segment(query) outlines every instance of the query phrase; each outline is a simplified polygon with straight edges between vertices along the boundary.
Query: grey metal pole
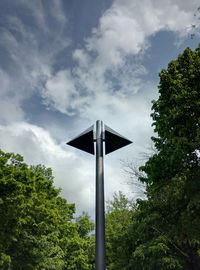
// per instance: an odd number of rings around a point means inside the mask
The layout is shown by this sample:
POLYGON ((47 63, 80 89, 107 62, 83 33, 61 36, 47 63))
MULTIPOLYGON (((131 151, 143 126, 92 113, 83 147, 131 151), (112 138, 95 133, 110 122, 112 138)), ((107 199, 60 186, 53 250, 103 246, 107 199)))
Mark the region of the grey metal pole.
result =
POLYGON ((103 122, 99 120, 96 123, 96 219, 96 227, 95 236, 96 240, 95 261, 95 266, 96 270, 106 270, 106 265, 105 244, 105 213, 104 192, 104 174, 103 153, 103 122))
POLYGON ((99 120, 96 123, 96 140, 94 140, 94 126, 92 126, 88 129, 83 132, 72 140, 66 143, 74 147, 94 155, 94 141, 96 141, 96 215, 95 219, 96 223, 96 231, 95 235, 96 241, 96 248, 95 252, 96 258, 95 264, 96 270, 106 270, 106 263, 105 240, 105 213, 104 190, 104 166, 103 159, 104 155, 103 150, 103 141, 105 141, 105 154, 108 154, 114 151, 131 143, 132 142, 119 134, 115 131, 104 124, 105 132, 103 130, 103 122, 99 120))

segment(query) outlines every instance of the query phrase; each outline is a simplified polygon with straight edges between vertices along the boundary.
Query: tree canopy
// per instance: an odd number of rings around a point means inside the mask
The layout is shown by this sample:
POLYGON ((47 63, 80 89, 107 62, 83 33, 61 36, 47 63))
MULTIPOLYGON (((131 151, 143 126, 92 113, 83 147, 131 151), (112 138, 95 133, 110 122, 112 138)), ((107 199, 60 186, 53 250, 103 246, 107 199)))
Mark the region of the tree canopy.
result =
POLYGON ((48 269, 86 270, 93 269, 91 261, 93 259, 91 249, 93 249, 93 243, 88 233, 93 229, 93 225, 88 216, 84 215, 75 220, 73 216, 75 212, 75 205, 67 203, 65 199, 59 196, 60 190, 53 187, 53 178, 51 169, 46 168, 42 165, 34 166, 29 166, 23 162, 23 158, 19 155, 15 155, 11 153, 5 153, 0 150, 0 192, 1 196, 0 201, 0 269, 28 270, 31 269, 37 270, 48 269))
POLYGON ((113 247, 115 241, 118 246, 122 245, 122 250, 118 251, 117 247, 112 249, 113 253, 109 253, 109 270, 115 269, 132 270, 130 269, 151 270, 159 269, 164 270, 170 269, 195 270, 200 269, 200 152, 200 47, 193 51, 188 48, 175 60, 170 62, 167 69, 163 69, 160 73, 159 96, 158 100, 153 101, 152 111, 153 125, 156 136, 152 138, 156 151, 140 169, 145 175, 138 179, 147 185, 147 200, 138 200, 136 209, 130 214, 127 222, 123 225, 126 215, 121 209, 119 214, 114 208, 109 218, 113 224, 116 219, 115 226, 112 224, 113 232, 109 231, 110 223, 108 221, 108 250, 110 245, 113 247), (119 220, 120 214, 124 219, 119 220), (120 268, 118 263, 123 261, 120 268), (112 235, 112 245, 110 240, 112 235))
MULTIPOLYGON (((159 263, 157 267, 165 269, 200 269, 200 236, 198 228, 200 224, 200 159, 199 151, 200 147, 200 46, 194 51, 188 48, 175 60, 169 63, 168 68, 161 71, 160 76, 159 92, 160 94, 158 100, 153 102, 153 112, 152 114, 154 130, 158 136, 152 138, 158 153, 153 155, 140 169, 146 173, 146 177, 139 179, 148 184, 148 201, 139 203, 140 219, 143 215, 142 222, 148 221, 148 225, 151 232, 150 242, 152 245, 152 240, 158 242, 154 247, 154 251, 160 252, 158 259, 154 262, 159 263)), ((152 252, 151 246, 146 249, 148 242, 145 242, 143 250, 152 252)), ((145 261, 151 261, 147 254, 145 261)), ((139 248, 141 252, 141 245, 139 248)))

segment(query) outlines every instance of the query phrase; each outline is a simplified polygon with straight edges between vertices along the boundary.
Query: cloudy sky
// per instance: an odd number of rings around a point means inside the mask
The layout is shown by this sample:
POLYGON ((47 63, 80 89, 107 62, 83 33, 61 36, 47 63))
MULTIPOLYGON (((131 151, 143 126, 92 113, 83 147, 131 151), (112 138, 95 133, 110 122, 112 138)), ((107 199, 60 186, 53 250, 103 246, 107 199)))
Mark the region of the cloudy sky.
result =
POLYGON ((161 69, 167 67, 168 62, 173 59, 188 46, 194 48, 198 45, 199 39, 198 29, 192 28, 193 23, 198 26, 200 13, 196 11, 200 4, 198 0, 45 0, 0 0, 0 146, 3 150, 22 154, 28 164, 36 164, 40 163, 53 168, 55 177, 55 185, 62 188, 62 195, 67 198, 69 202, 76 202, 78 214, 84 210, 94 215, 95 169, 95 160, 93 156, 75 149, 65 144, 99 119, 103 120, 106 124, 131 140, 134 143, 105 157, 105 179, 106 199, 111 198, 113 192, 120 190, 124 191, 128 196, 137 197, 140 192, 136 185, 130 186, 126 184, 127 178, 123 171, 123 167, 120 160, 128 160, 138 164, 142 163, 141 152, 147 152, 150 144, 150 138, 153 133, 151 126, 151 100, 158 97, 157 85, 159 81, 158 74, 161 69), (195 38, 190 38, 195 31, 195 38))

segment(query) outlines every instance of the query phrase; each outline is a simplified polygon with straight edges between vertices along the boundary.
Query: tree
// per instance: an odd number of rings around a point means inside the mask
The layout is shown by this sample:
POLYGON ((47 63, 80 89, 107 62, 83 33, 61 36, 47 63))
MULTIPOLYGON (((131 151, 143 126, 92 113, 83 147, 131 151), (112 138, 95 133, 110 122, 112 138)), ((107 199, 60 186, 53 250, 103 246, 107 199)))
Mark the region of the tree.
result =
POLYGON ((133 253, 132 258, 140 265, 141 269, 200 269, 200 235, 199 231, 200 219, 200 155, 199 155, 200 143, 200 46, 194 51, 188 48, 176 60, 169 63, 168 68, 161 71, 160 76, 159 92, 160 94, 158 100, 153 102, 153 112, 152 114, 154 129, 158 136, 152 138, 158 153, 153 155, 140 170, 146 173, 146 177, 139 178, 142 182, 147 183, 147 190, 148 200, 139 202, 138 212, 139 230, 143 227, 145 233, 140 239, 141 243, 133 253))
POLYGON ((107 266, 109 270, 125 270, 129 260, 129 256, 131 252, 132 248, 132 243, 130 240, 130 236, 129 232, 132 222, 134 205, 132 201, 128 200, 128 199, 120 190, 118 193, 114 193, 113 199, 107 202, 106 226, 106 248, 107 262, 107 266))
POLYGON ((74 222, 73 214, 75 213, 75 205, 67 203, 65 199, 59 196, 60 190, 53 187, 53 178, 51 170, 41 165, 35 166, 29 166, 23 162, 23 158, 19 155, 15 155, 11 153, 6 153, 0 151, 0 232, 0 269, 11 269, 19 270, 26 269, 56 269, 87 270, 92 269, 89 256, 89 251, 91 254, 90 239, 86 236, 91 229, 91 224, 85 221, 84 234, 79 229, 81 220, 74 222))
POLYGON ((138 200, 134 211, 123 208, 123 202, 117 210, 120 195, 110 206, 111 211, 107 215, 106 219, 108 269, 139 270, 166 270, 170 269, 195 270, 200 269, 200 151, 200 46, 194 51, 188 48, 175 60, 169 63, 168 68, 161 71, 160 76, 159 92, 160 94, 158 100, 153 102, 153 111, 152 116, 154 129, 157 136, 152 138, 156 151, 140 169, 139 180, 147 186, 146 192, 147 196, 147 200, 138 200))
POLYGON ((133 200, 128 199, 125 194, 121 191, 118 191, 118 193, 116 192, 114 192, 112 200, 108 200, 107 203, 107 213, 110 213, 116 211, 125 210, 129 210, 135 207, 133 200))

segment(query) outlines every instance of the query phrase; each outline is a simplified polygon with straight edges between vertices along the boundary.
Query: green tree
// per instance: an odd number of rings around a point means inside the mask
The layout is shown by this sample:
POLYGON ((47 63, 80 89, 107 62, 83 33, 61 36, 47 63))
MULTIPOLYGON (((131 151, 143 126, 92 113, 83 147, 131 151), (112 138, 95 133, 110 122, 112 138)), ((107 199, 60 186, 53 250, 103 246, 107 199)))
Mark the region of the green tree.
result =
POLYGON ((160 76, 159 92, 160 94, 158 100, 153 102, 153 110, 152 117, 154 121, 153 124, 158 137, 153 137, 152 139, 158 152, 151 157, 141 169, 147 176, 139 179, 148 185, 147 192, 148 200, 139 202, 137 213, 139 244, 132 255, 132 265, 136 269, 200 269, 200 235, 199 231, 200 221, 200 157, 199 153, 200 143, 200 46, 194 51, 188 48, 176 60, 169 63, 168 68, 161 71, 160 76))
POLYGON ((123 208, 127 204, 122 195, 122 204, 120 204, 120 196, 114 198, 114 202, 109 207, 109 211, 106 218, 108 269, 137 270, 166 270, 170 269, 195 270, 200 269, 200 151, 200 46, 194 51, 188 48, 175 60, 169 63, 168 68, 161 71, 160 76, 159 92, 160 94, 158 100, 153 102, 153 111, 152 116, 154 129, 157 136, 152 138, 156 151, 140 169, 142 175, 138 179, 147 186, 147 200, 137 200, 137 207, 132 210, 123 208))
POLYGON ((21 270, 28 269, 40 270, 45 269, 87 270, 92 269, 90 258, 91 249, 90 238, 86 236, 91 229, 91 224, 85 222, 84 235, 80 232, 80 224, 81 220, 74 222, 75 204, 68 204, 66 200, 59 196, 60 190, 53 187, 53 178, 51 170, 41 165, 35 166, 29 166, 23 162, 23 158, 19 155, 15 155, 11 153, 5 153, 0 150, 0 192, 1 196, 0 201, 0 268, 4 270, 9 269, 21 270))
POLYGON ((107 202, 106 226, 106 246, 107 264, 108 270, 125 270, 128 263, 130 254, 132 249, 133 249, 132 244, 130 240, 130 228, 133 222, 133 212, 134 206, 133 202, 128 199, 125 194, 120 191, 118 193, 114 193, 113 199, 107 202))
POLYGON ((112 200, 108 200, 107 203, 106 207, 107 213, 108 213, 121 210, 129 210, 135 207, 134 202, 126 197, 126 195, 121 191, 117 192, 119 193, 115 192, 114 192, 112 200))

